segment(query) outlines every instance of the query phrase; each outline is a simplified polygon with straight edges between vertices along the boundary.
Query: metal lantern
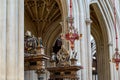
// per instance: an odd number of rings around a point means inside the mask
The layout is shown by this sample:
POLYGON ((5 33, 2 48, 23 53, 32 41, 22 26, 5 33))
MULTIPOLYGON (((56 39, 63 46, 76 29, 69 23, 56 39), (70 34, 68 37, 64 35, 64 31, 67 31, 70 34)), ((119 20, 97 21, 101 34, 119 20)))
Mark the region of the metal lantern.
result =
POLYGON ((115 53, 112 58, 112 62, 116 64, 116 70, 120 69, 119 68, 120 59, 120 55, 118 51, 119 51, 117 47, 115 50, 115 53))
POLYGON ((65 34, 66 41, 67 40, 71 41, 70 42, 70 44, 72 51, 74 48, 74 41, 79 39, 79 35, 77 31, 74 27, 71 27, 68 33, 65 34))

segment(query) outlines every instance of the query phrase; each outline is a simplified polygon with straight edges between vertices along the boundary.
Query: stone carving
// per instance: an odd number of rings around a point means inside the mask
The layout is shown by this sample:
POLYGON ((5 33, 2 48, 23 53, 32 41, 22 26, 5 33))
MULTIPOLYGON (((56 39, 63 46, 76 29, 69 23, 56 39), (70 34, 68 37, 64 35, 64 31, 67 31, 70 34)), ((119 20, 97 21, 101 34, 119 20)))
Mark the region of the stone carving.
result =
POLYGON ((72 59, 76 59, 77 55, 77 52, 73 51, 72 54, 72 59))
POLYGON ((69 66, 71 64, 69 62, 70 56, 68 52, 64 47, 63 45, 57 54, 58 63, 56 64, 59 66, 69 66))
POLYGON ((38 47, 41 47, 42 49, 43 45, 42 38, 40 36, 38 39, 38 47))
POLYGON ((28 31, 25 33, 24 40, 24 48, 25 56, 28 56, 36 54, 36 49, 38 45, 38 41, 36 37, 33 35, 32 36, 30 31, 28 31))
POLYGON ((57 61, 56 58, 56 54, 53 52, 52 54, 51 61, 57 61))

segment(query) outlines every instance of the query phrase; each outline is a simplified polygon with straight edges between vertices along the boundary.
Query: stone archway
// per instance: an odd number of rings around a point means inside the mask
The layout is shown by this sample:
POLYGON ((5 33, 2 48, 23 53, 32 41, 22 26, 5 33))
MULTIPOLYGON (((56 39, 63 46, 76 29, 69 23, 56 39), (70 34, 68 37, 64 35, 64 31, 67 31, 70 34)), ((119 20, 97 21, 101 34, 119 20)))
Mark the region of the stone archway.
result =
POLYGON ((43 44, 48 47, 47 48, 46 53, 48 53, 49 54, 52 48, 53 44, 57 37, 58 35, 59 37, 60 33, 65 32, 67 23, 66 21, 67 15, 67 2, 64 0, 65 1, 57 0, 50 0, 52 1, 46 0, 40 0, 38 1, 34 0, 28 1, 30 0, 24 0, 25 8, 24 6, 25 10, 25 20, 24 18, 25 22, 25 30, 30 30, 34 36, 35 35, 36 37, 41 36, 43 39, 43 44), (49 8, 49 12, 45 10, 48 10, 49 8), (46 6, 49 5, 48 7, 46 6), (49 25, 46 25, 47 24, 49 25))
POLYGON ((55 0, 57 3, 59 7, 61 15, 61 19, 58 19, 60 20, 53 22, 55 23, 51 25, 51 27, 47 33, 49 34, 47 35, 46 35, 44 39, 45 41, 45 43, 47 47, 46 53, 49 55, 51 54, 52 48, 56 40, 60 34, 65 32, 67 24, 66 18, 67 16, 67 10, 68 12, 67 8, 67 4, 65 0, 63 1, 59 0, 55 0))
POLYGON ((92 4, 91 3, 90 10, 90 16, 93 22, 91 26, 91 33, 93 36, 95 40, 96 44, 96 48, 97 62, 98 76, 98 80, 111 80, 110 73, 110 66, 109 59, 110 61, 109 55, 110 57, 109 50, 109 44, 108 46, 109 40, 109 35, 108 33, 109 31, 105 22, 105 19, 102 17, 104 16, 101 12, 100 8, 99 7, 96 3, 92 4))
MULTIPOLYGON (((43 45, 45 48, 45 54, 50 55, 51 55, 51 53, 53 45, 57 38, 60 34, 60 33, 64 32, 64 27, 62 26, 66 25, 66 21, 67 9, 66 5, 67 5, 65 0, 64 1, 58 0, 24 0, 25 8, 24 6, 25 10, 25 30, 30 30, 32 33, 33 34, 37 37, 42 37, 43 41, 43 45), (50 6, 47 6, 48 5, 50 6)), ((48 75, 46 74, 44 78, 47 79, 48 75)), ((33 71, 32 73, 34 74, 35 72, 33 71)), ((48 64, 47 66, 49 66, 49 61, 48 64)), ((30 78, 34 78, 36 77, 32 77, 30 78)), ((30 73, 25 73, 28 74, 30 73)))

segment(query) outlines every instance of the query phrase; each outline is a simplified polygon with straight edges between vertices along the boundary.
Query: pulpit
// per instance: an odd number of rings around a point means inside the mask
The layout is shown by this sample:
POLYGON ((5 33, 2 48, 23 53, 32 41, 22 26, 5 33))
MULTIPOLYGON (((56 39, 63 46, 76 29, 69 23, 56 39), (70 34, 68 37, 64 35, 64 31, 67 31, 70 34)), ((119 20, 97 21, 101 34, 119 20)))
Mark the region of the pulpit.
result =
POLYGON ((68 66, 64 67, 51 67, 46 69, 50 72, 50 79, 48 80, 79 80, 79 76, 77 74, 77 70, 78 72, 81 68, 82 70, 82 66, 68 66))
POLYGON ((52 65, 50 66, 52 67, 48 67, 47 69, 50 73, 49 80, 79 80, 78 71, 82 69, 82 66, 78 65, 77 64, 77 59, 74 57, 73 56, 70 60, 70 56, 67 50, 62 46, 60 50, 59 51, 56 56, 53 54, 54 58, 53 56, 51 61, 50 61, 52 65), (57 64, 55 65, 52 64, 57 64), (57 61, 56 59, 57 57, 57 61))

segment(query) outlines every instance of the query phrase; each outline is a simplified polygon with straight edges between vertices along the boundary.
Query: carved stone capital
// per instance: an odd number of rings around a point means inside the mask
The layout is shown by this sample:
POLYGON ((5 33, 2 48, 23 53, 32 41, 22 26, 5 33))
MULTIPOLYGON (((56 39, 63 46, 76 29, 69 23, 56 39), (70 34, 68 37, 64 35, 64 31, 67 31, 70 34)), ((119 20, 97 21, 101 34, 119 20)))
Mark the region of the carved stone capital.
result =
POLYGON ((113 44, 114 43, 110 42, 109 41, 108 46, 113 46, 113 44))
POLYGON ((91 24, 92 22, 92 20, 88 18, 86 20, 86 24, 91 24))

